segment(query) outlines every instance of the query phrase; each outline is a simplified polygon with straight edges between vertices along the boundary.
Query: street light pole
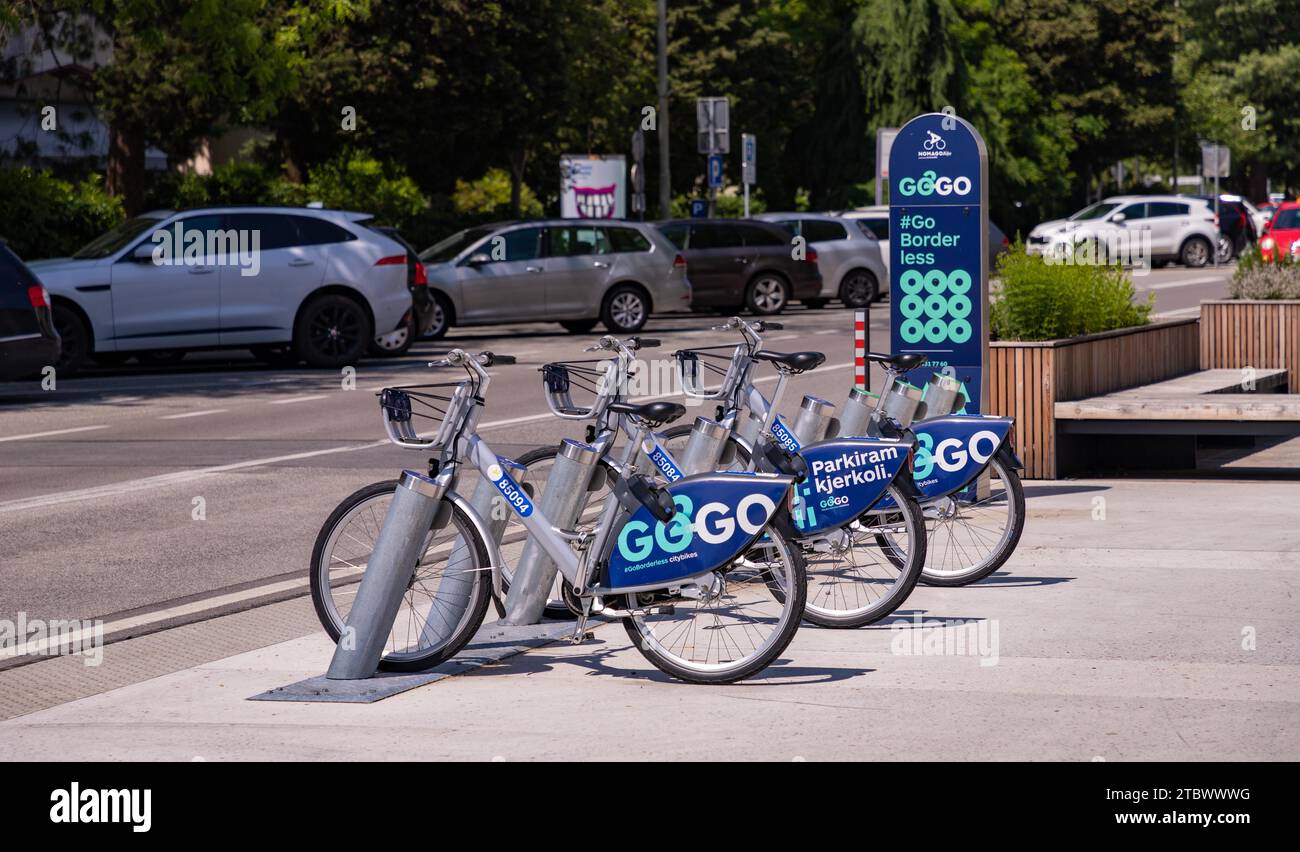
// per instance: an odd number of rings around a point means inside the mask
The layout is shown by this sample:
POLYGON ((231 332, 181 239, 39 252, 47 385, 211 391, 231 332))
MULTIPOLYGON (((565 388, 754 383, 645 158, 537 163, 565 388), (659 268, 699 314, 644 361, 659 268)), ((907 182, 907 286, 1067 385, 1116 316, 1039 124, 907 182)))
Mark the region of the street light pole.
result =
POLYGON ((657 0, 657 51, 658 85, 657 131, 659 154, 659 178, 660 218, 667 219, 671 217, 671 188, 670 173, 668 88, 666 0, 657 0))

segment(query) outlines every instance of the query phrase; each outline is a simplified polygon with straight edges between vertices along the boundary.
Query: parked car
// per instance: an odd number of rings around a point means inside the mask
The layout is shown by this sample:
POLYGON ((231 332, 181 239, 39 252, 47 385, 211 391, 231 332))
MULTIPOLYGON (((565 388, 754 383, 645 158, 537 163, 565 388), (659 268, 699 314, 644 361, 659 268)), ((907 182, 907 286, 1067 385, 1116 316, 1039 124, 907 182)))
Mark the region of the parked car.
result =
POLYGON ((377 335, 370 347, 370 355, 393 356, 404 354, 413 344, 416 339, 429 334, 437 321, 436 313, 438 309, 429 291, 427 273, 417 251, 393 226, 370 225, 369 227, 401 244, 406 249, 407 286, 412 298, 413 312, 409 326, 383 334, 377 335))
POLYGON ((52 317, 49 295, 42 283, 11 249, 0 240, 0 380, 20 379, 38 373, 43 367, 56 365, 59 359, 60 343, 52 317))
POLYGON ((706 219, 685 219, 660 222, 657 227, 682 255, 691 278, 693 295, 692 309, 710 309, 730 312, 744 308, 755 314, 779 314, 791 300, 818 300, 822 291, 822 277, 819 271, 817 250, 809 245, 797 260, 790 232, 778 225, 750 220, 706 219))
POLYGON ((1300 202, 1291 201, 1278 204, 1273 216, 1260 236, 1259 247, 1261 257, 1269 261, 1278 256, 1300 259, 1300 202))
MULTIPOLYGON (((1218 262, 1225 263, 1238 256, 1247 246, 1255 244, 1259 230, 1256 226, 1253 208, 1240 196, 1220 193, 1217 213, 1219 222, 1218 262)), ((1203 201, 1213 211, 1215 206, 1214 197, 1203 195, 1188 196, 1203 201)))
MULTIPOLYGON (((843 212, 839 214, 842 218, 854 220, 863 230, 873 234, 878 241, 885 271, 884 280, 888 282, 890 261, 889 238, 889 206, 869 206, 843 212)), ((990 220, 988 234, 989 245, 988 252, 988 259, 990 271, 996 269, 997 257, 1009 250, 1010 244, 1005 234, 995 223, 990 220)))
POLYGON ((888 278, 882 258, 879 242, 871 230, 858 227, 856 223, 826 214, 802 213, 765 213, 754 218, 780 225, 794 235, 803 237, 809 246, 816 250, 818 267, 822 277, 822 289, 819 298, 803 300, 811 308, 823 308, 831 299, 840 299, 846 307, 859 308, 879 299, 888 286, 888 278))
POLYGON ((1061 257, 1082 243, 1094 242, 1104 254, 1108 245, 1140 237, 1139 248, 1149 238, 1150 261, 1155 264, 1174 259, 1188 267, 1201 267, 1212 261, 1219 234, 1213 211, 1203 200, 1186 196, 1153 195, 1149 196, 1114 196, 1088 206, 1065 219, 1046 221, 1031 231, 1026 242, 1027 253, 1061 257))
POLYGON ((690 308, 692 292, 683 257, 656 229, 646 223, 608 220, 559 219, 499 223, 461 230, 420 253, 441 320, 430 333, 439 338, 452 326, 507 322, 556 322, 572 333, 587 333, 600 321, 614 334, 627 334, 641 330, 652 311, 671 312, 690 308))
POLYGON ((413 309, 407 282, 407 258, 404 246, 367 226, 369 214, 307 208, 227 207, 147 213, 127 220, 68 257, 30 263, 50 291, 55 324, 63 343, 61 370, 74 371, 93 359, 101 363, 120 363, 130 357, 178 359, 190 350, 244 348, 269 361, 305 361, 314 367, 338 367, 358 362, 376 335, 408 327, 413 309))

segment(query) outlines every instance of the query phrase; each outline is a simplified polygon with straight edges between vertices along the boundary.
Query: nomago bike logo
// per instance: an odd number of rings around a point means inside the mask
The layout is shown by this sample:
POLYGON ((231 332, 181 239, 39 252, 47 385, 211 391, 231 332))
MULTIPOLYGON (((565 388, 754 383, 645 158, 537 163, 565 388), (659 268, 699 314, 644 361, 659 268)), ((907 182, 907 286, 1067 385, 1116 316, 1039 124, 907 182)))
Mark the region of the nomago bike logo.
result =
POLYGON ((932 131, 927 131, 927 137, 922 144, 922 150, 917 151, 917 159, 935 159, 951 156, 951 152, 946 150, 947 146, 946 140, 936 132, 932 131))
POLYGON ((933 269, 924 273, 910 268, 900 276, 900 286, 904 294, 898 306, 904 320, 899 327, 899 336, 906 344, 915 344, 924 340, 932 345, 950 342, 960 344, 970 340, 973 330, 970 320, 973 304, 968 294, 973 281, 967 271, 959 269, 949 272, 933 269))
POLYGON ((719 502, 705 503, 696 514, 690 497, 678 494, 673 497, 678 512, 667 522, 656 522, 652 532, 649 524, 634 519, 625 524, 619 535, 617 542, 619 553, 628 562, 636 563, 647 559, 657 549, 667 554, 677 554, 689 547, 697 537, 706 544, 721 545, 731 541, 739 531, 748 536, 756 535, 764 528, 776 509, 774 502, 765 495, 755 493, 742 498, 735 508, 735 518, 730 517, 732 506, 719 502))
POLYGON ((909 197, 915 195, 925 197, 932 195, 946 196, 951 195, 968 195, 972 190, 972 183, 969 177, 959 176, 954 178, 940 177, 932 170, 927 170, 917 179, 906 177, 899 180, 897 189, 900 195, 909 197))
POLYGON ((489 478, 514 510, 522 517, 527 517, 533 512, 533 506, 522 490, 500 465, 495 463, 490 465, 487 471, 489 478))

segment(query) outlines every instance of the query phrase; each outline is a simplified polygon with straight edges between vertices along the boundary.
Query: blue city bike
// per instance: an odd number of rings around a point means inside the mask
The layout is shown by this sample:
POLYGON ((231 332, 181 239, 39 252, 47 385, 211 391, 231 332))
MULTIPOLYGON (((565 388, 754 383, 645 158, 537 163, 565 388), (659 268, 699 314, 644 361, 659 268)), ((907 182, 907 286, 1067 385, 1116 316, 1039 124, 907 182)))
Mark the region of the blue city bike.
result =
MULTIPOLYGON (((635 368, 653 369, 649 362, 636 362, 635 350, 645 345, 635 338, 625 344, 606 336, 592 349, 605 349, 617 356, 609 360, 558 362, 542 367, 551 408, 562 418, 588 421, 586 441, 607 448, 622 436, 639 448, 651 471, 663 481, 672 482, 700 466, 755 472, 774 472, 795 477, 792 535, 807 563, 808 591, 803 618, 817 625, 833 627, 855 627, 893 611, 915 584, 925 558, 925 522, 910 490, 908 471, 912 446, 910 438, 858 438, 821 441, 798 455, 787 452, 771 432, 783 431, 773 405, 764 409, 764 421, 754 424, 762 453, 757 465, 750 460, 754 445, 732 437, 732 418, 698 418, 694 423, 637 438, 618 413, 635 368), (902 569, 882 553, 877 537, 887 535, 897 548, 890 556, 902 562, 902 569), (592 401, 574 405, 573 396, 580 393, 592 401)), ((779 376, 774 398, 778 399, 788 378, 816 364, 803 353, 794 356, 772 355, 779 376)), ((534 481, 544 481, 561 448, 542 448, 520 457, 534 481)), ((551 590, 548 614, 563 615, 569 591, 561 584, 551 590)), ((668 374, 678 380, 671 360, 668 374)))
MULTIPOLYGON (((917 442, 910 480, 927 522, 927 548, 918 581, 932 585, 955 586, 978 582, 1002 566, 1018 544, 1025 522, 1024 492, 1017 471, 1023 467, 1010 446, 1013 418, 958 413, 965 406, 956 381, 937 374, 924 389, 909 386, 901 377, 924 363, 924 355, 909 353, 893 355, 867 352, 865 358, 883 366, 888 380, 879 396, 854 388, 841 411, 842 421, 829 416, 835 407, 827 401, 805 396, 802 412, 821 409, 823 418, 807 418, 821 429, 797 436, 798 429, 776 416, 771 431, 786 452, 799 452, 805 443, 831 436, 909 437, 917 442)), ((677 354, 687 394, 722 401, 717 417, 732 428, 738 456, 748 458, 773 405, 753 384, 755 364, 774 357, 762 351, 761 331, 780 327, 733 318, 720 328, 739 331, 744 339, 740 345, 683 350, 677 354), (709 380, 718 381, 717 387, 705 388, 709 380)), ((881 555, 901 571, 913 565, 908 543, 886 529, 875 533, 881 555)), ((666 430, 667 436, 680 439, 685 429, 677 427, 666 430)), ((886 601, 875 612, 876 619, 888 613, 886 601)), ((797 353, 805 358, 820 361, 820 353, 797 353)))
MULTIPOLYGON (((522 527, 520 558, 544 556, 569 585, 578 613, 574 642, 582 641, 589 618, 621 620, 637 649, 657 668, 688 683, 729 683, 760 672, 784 650, 798 628, 803 611, 806 581, 802 555, 788 537, 791 476, 705 472, 664 485, 641 473, 637 448, 652 430, 685 414, 685 406, 669 402, 612 404, 635 438, 618 457, 571 440, 564 447, 570 458, 586 457, 585 481, 569 480, 575 491, 607 491, 597 516, 557 525, 546 515, 546 489, 524 488, 528 473, 517 462, 498 456, 476 432, 491 380, 486 367, 513 362, 512 357, 455 350, 431 366, 461 367, 469 376, 461 382, 386 388, 379 395, 386 433, 396 446, 430 453, 427 475, 407 470, 402 481, 441 501, 379 665, 386 670, 411 671, 438 665, 463 648, 483 621, 490 598, 510 601, 509 557, 492 526, 500 509, 522 527), (490 499, 491 510, 483 514, 455 489, 466 466, 482 475, 477 484, 490 499), (438 429, 431 439, 419 434, 417 422, 438 429)), ((310 588, 321 622, 335 642, 341 637, 356 587, 365 570, 396 483, 384 481, 355 492, 332 513, 319 534, 312 558, 310 588)), ((522 595, 544 595, 544 589, 524 589, 522 595)), ((520 570, 512 578, 524 584, 520 570)))

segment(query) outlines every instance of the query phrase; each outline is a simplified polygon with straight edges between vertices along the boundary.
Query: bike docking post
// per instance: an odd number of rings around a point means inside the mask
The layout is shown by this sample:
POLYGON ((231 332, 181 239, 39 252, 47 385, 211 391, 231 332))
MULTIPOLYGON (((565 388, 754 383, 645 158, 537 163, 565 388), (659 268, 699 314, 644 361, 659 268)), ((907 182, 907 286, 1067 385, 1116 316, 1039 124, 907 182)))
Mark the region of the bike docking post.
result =
POLYGON ((872 413, 878 399, 872 393, 861 387, 854 387, 850 391, 841 415, 838 434, 845 437, 860 437, 867 436, 872 413))
POLYGON ((345 630, 337 646, 326 675, 327 679, 352 680, 372 677, 376 672, 393 624, 416 567, 424 552, 446 485, 414 471, 406 470, 402 474, 347 619, 345 630))
POLYGON ((820 440, 826 436, 836 422, 833 416, 835 409, 834 403, 811 395, 805 395, 802 400, 799 412, 792 431, 802 447, 820 440))
POLYGON ((684 475, 715 471, 719 465, 728 433, 727 428, 715 421, 702 416, 696 418, 685 449, 683 452, 680 466, 684 475))
MULTIPOLYGON (((566 438, 562 444, 542 493, 537 501, 540 512, 558 529, 572 529, 585 505, 599 453, 594 447, 566 438)), ((508 591, 505 604, 506 614, 501 622, 508 625, 536 625, 542 617, 557 570, 556 565, 533 538, 529 538, 524 547, 508 591)))

